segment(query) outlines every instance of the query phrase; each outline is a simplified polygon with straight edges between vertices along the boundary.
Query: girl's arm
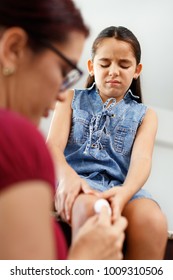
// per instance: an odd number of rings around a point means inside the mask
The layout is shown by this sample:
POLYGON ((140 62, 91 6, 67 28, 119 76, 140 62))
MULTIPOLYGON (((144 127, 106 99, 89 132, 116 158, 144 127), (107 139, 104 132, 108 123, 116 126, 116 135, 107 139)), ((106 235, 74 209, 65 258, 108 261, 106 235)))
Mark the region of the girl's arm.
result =
POLYGON ((129 169, 125 180, 122 187, 116 187, 109 190, 103 193, 102 197, 110 199, 113 204, 111 205, 116 208, 115 212, 118 211, 122 212, 123 209, 126 204, 137 191, 141 189, 147 180, 151 171, 152 157, 155 139, 158 123, 156 113, 152 109, 148 109, 146 114, 143 120, 141 125, 138 130, 133 147, 130 163, 129 169), (119 205, 119 209, 116 209, 117 204, 119 205))
POLYGON ((142 123, 137 132, 137 133, 133 147, 130 164, 128 172, 125 180, 123 184, 123 186, 126 190, 127 194, 127 200, 131 198, 139 189, 141 189, 147 180, 150 174, 152 162, 152 157, 155 139, 158 123, 156 114, 152 109, 148 109, 148 110, 142 123))
POLYGON ((66 163, 65 158, 63 155, 68 139, 70 131, 71 125, 72 111, 71 104, 73 97, 73 90, 71 90, 64 94, 68 95, 67 96, 63 102, 57 101, 54 112, 49 131, 47 139, 47 143, 50 148, 51 151, 56 162, 56 169, 58 176, 60 176, 63 169, 61 167, 62 165, 60 164, 59 169, 58 166, 59 161, 61 164, 61 161, 63 165, 66 163), (62 156, 59 158, 60 154, 62 156))
POLYGON ((75 199, 80 192, 83 191, 87 192, 91 192, 91 190, 85 181, 81 179, 73 169, 69 165, 66 161, 64 154, 64 150, 66 146, 68 139, 71 127, 72 110, 71 105, 74 92, 71 90, 65 94, 67 94, 65 101, 61 102, 57 102, 54 113, 47 139, 47 143, 52 153, 55 164, 57 177, 57 182, 58 186, 55 198, 55 206, 58 213, 62 218, 68 222, 70 221, 71 208, 75 199))

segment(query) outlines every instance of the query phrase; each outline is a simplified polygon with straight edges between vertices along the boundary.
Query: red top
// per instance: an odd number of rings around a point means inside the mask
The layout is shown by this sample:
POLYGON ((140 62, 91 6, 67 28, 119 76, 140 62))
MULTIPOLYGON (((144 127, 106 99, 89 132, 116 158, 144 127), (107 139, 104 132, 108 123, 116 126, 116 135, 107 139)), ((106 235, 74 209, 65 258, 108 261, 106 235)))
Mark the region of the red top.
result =
MULTIPOLYGON (((49 183, 50 186, 52 186, 52 201, 55 193, 55 176, 53 164, 51 157, 46 145, 43 137, 36 127, 26 119, 15 113, 5 110, 0 109, 0 114, 0 191, 6 188, 13 187, 13 184, 27 180, 43 180, 49 183)), ((60 228, 54 219, 52 227, 55 233, 56 242, 57 246, 57 259, 66 259, 67 253, 67 248, 65 240, 60 228)))

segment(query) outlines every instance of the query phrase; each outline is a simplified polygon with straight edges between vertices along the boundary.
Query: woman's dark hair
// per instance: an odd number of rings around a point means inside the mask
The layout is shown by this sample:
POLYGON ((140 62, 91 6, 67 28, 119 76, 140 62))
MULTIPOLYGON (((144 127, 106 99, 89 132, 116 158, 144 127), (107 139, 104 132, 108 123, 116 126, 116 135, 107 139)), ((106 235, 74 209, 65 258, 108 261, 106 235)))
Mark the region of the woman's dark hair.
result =
POLYGON ((87 37, 89 35, 89 31, 87 27, 84 23, 83 19, 80 12, 76 7, 72 0, 0 0, 0 28, 13 27, 15 26, 23 28, 27 33, 29 37, 31 47, 36 50, 41 48, 40 41, 45 40, 51 42, 65 42, 68 38, 69 33, 72 31, 78 31, 82 33, 87 37))
MULTIPOLYGON (((139 64, 141 59, 141 50, 140 45, 136 37, 131 31, 126 28, 121 26, 118 27, 112 26, 109 27, 101 31, 93 43, 91 53, 92 60, 94 60, 94 57, 99 46, 102 41, 106 38, 113 38, 126 42, 130 44, 133 52, 136 59, 136 63, 139 64)), ((136 97, 135 99, 137 102, 142 103, 142 98, 141 85, 140 78, 139 76, 137 80, 133 79, 132 84, 131 82, 130 88, 133 94, 139 97, 138 100, 136 97)), ((93 84, 94 80, 94 76, 88 76, 85 87, 86 85, 87 89, 89 87, 93 84)))

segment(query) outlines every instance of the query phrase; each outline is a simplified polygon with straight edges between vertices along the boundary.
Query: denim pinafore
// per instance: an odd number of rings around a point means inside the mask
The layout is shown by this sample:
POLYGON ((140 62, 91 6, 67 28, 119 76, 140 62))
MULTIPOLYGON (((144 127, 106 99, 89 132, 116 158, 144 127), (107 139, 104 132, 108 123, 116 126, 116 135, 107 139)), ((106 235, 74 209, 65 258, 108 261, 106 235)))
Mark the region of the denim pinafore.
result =
MULTIPOLYGON (((147 106, 134 100, 134 96, 130 90, 125 95, 121 101, 117 103, 115 98, 110 98, 104 104, 94 84, 91 88, 80 90, 75 90, 72 105, 72 122, 71 129, 67 145, 65 149, 65 156, 68 163, 81 177, 85 179, 92 188, 100 191, 104 191, 116 185, 122 185, 126 177, 129 167, 132 149, 136 133, 146 113, 147 106)), ((138 197, 151 197, 145 190, 141 190, 135 195, 138 197)))

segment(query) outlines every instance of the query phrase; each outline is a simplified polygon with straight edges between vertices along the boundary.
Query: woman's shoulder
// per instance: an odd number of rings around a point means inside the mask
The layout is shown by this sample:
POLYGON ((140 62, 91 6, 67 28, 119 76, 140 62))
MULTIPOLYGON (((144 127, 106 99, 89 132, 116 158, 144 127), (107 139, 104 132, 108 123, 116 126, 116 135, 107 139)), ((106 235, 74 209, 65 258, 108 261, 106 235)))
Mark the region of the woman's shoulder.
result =
MULTIPOLYGON (((17 137, 19 132, 22 134, 29 134, 32 130, 32 134, 33 132, 35 137, 35 135, 38 135, 40 138, 38 130, 34 124, 33 124, 27 119, 19 114, 18 113, 7 110, 2 110, 1 108, 0 113, 0 128, 2 132, 3 130, 3 135, 8 135, 13 138, 13 142, 17 137)), ((3 140, 2 137, 1 140, 3 140)))
POLYGON ((36 150, 45 149, 47 150, 45 143, 44 137, 43 136, 36 126, 32 123, 26 118, 22 116, 17 113, 6 110, 1 110, 0 113, 0 131, 1 129, 0 146, 2 150, 2 145, 4 145, 4 148, 8 148, 10 150, 14 151, 14 147, 20 149, 18 150, 22 150, 26 149, 26 154, 29 149, 36 150))
POLYGON ((49 152, 45 142, 44 138, 35 125, 34 125, 25 118, 15 113, 5 110, 0 110, 0 128, 1 132, 0 141, 0 179, 1 183, 0 186, 4 187, 17 182, 25 180, 45 180, 50 183, 54 185, 54 172, 53 163, 49 152))

